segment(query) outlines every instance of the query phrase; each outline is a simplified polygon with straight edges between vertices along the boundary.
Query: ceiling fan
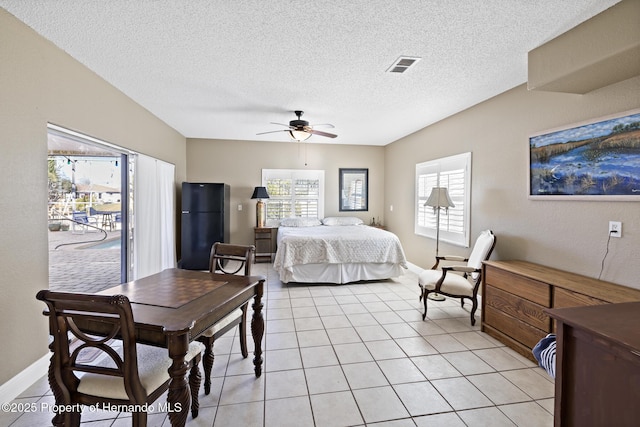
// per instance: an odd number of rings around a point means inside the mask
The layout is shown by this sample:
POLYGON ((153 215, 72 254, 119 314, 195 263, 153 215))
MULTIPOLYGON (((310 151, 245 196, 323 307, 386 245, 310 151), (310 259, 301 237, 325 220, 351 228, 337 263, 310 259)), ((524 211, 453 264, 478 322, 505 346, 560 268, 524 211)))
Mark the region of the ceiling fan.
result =
POLYGON ((270 122, 273 124, 287 127, 289 129, 264 132, 258 133, 257 135, 279 132, 287 132, 295 140, 301 142, 307 139, 312 135, 317 135, 332 138, 338 137, 336 136, 338 135, 330 133, 316 130, 314 127, 322 126, 332 128, 335 126, 329 124, 310 125, 308 121, 300 119, 304 112, 299 110, 293 111, 298 118, 290 121, 288 125, 280 123, 270 122))

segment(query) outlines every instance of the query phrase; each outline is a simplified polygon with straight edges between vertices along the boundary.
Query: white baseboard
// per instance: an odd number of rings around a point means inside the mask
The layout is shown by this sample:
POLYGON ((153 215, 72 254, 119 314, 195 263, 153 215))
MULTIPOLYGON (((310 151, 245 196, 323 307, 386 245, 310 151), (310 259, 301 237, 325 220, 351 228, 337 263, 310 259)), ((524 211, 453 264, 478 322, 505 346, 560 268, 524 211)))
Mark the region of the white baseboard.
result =
POLYGON ((47 375, 51 354, 48 353, 41 358, 9 380, 0 386, 0 402, 5 403, 9 403, 26 390, 37 381, 44 376, 47 375))
POLYGON ((407 262, 408 270, 415 273, 419 275, 424 269, 416 265, 409 262, 407 262))

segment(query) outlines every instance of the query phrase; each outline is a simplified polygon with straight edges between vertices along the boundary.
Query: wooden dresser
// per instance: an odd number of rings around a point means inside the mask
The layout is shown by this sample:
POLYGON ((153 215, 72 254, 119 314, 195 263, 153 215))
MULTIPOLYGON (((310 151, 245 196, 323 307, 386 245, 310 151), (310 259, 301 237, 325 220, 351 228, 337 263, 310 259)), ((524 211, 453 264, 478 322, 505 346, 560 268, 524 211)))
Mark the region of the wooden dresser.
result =
POLYGON ((589 307, 551 309, 547 311, 557 322, 557 339, 554 422, 556 426, 638 426, 640 417, 640 303, 609 304, 589 307))
POLYGON ((509 261, 488 261, 483 264, 482 297, 482 330, 535 362, 531 350, 540 339, 555 330, 555 324, 543 310, 550 308, 585 306, 636 301, 640 301, 640 289, 635 289, 540 265, 518 260, 509 261))

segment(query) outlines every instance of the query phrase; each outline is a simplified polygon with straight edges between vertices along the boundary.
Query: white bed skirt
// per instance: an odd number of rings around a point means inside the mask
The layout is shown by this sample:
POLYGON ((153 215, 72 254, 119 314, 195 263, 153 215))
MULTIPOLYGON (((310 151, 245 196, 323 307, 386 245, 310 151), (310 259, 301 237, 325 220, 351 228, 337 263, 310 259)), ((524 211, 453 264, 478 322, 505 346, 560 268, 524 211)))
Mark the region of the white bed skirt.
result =
POLYGON ((284 283, 294 282, 307 283, 330 283, 341 284, 366 280, 381 280, 400 276, 404 273, 404 269, 398 264, 390 263, 353 263, 351 264, 311 264, 295 265, 290 269, 283 269, 279 270, 280 280, 284 283))

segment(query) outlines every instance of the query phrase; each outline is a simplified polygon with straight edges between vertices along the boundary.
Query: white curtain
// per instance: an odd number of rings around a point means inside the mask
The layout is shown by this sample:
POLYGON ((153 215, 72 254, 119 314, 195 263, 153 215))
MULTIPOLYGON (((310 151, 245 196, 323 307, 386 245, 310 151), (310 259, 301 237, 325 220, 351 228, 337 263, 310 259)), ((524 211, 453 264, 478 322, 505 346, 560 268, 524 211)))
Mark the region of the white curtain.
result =
POLYGON ((175 166, 154 158, 139 154, 136 156, 134 185, 134 221, 133 279, 144 277, 176 266, 175 235, 175 166))

